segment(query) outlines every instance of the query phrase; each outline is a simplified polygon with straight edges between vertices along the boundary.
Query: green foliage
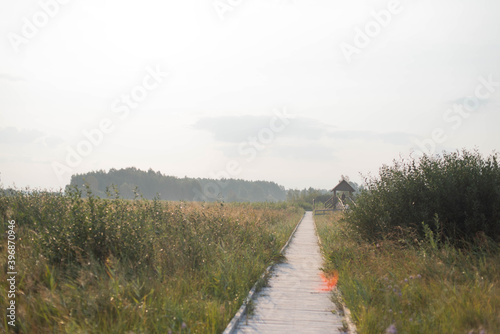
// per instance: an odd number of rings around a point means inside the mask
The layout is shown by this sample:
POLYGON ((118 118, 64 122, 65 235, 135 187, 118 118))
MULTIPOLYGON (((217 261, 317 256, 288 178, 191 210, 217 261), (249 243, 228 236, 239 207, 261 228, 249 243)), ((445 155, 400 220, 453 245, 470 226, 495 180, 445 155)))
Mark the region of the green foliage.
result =
POLYGON ((80 191, 84 191, 87 185, 93 193, 101 197, 106 197, 108 188, 114 186, 123 199, 135 199, 142 196, 147 199, 152 199, 156 197, 160 199, 174 201, 201 201, 210 202, 223 200, 227 202, 248 202, 281 201, 285 200, 285 189, 274 182, 260 181, 248 181, 236 179, 222 179, 218 180, 199 178, 180 178, 164 175, 151 169, 146 172, 133 167, 124 169, 111 169, 107 172, 101 170, 82 174, 73 175, 69 187, 77 187, 80 191))
MULTIPOLYGON (((288 203, 205 203, 164 202, 158 199, 150 200, 101 199, 91 194, 89 186, 85 198, 79 188, 68 189, 65 193, 53 193, 31 190, 0 193, 0 216, 16 220, 18 285, 17 302, 17 330, 23 333, 69 332, 86 333, 199 333, 218 333, 223 330, 241 304, 251 287, 268 265, 280 259, 280 251, 303 212, 288 203)), ((0 289, 7 291, 6 270, 0 273, 0 289)), ((0 261, 6 263, 6 242, 0 245, 0 261)), ((5 309, 7 301, 4 294, 0 299, 0 307, 5 309)), ((0 226, 0 232, 5 233, 5 219, 0 226)), ((5 313, 0 328, 6 324, 5 313)))
MULTIPOLYGON (((333 193, 328 190, 324 189, 317 189, 310 187, 311 188, 301 190, 295 189, 291 189, 287 190, 287 201, 293 203, 297 205, 305 210, 309 211, 313 209, 313 202, 316 208, 322 208, 326 202, 332 198, 333 193)), ((347 176, 342 176, 342 179, 346 179, 352 187, 356 190, 355 195, 356 195, 358 191, 362 189, 357 183, 349 181, 347 176)), ((350 203, 350 199, 346 199, 347 202, 350 203)))
POLYGON ((500 240, 500 171, 497 154, 484 158, 477 152, 464 151, 455 153, 445 153, 441 156, 424 156, 418 159, 395 161, 393 166, 382 166, 378 178, 368 179, 368 190, 363 192, 357 199, 357 204, 350 212, 348 220, 357 227, 357 232, 367 239, 374 241, 398 235, 397 230, 401 228, 411 228, 416 230, 420 238, 424 238, 427 232, 423 226, 428 226, 439 241, 448 240, 456 245, 473 241, 484 243, 487 238, 500 240), (439 224, 434 223, 437 216, 439 224))
POLYGON ((351 311, 359 333, 399 332, 404 333, 495 333, 500 331, 500 294, 499 288, 500 264, 500 173, 497 154, 484 158, 477 152, 465 151, 432 157, 425 156, 419 159, 395 161, 393 166, 382 166, 378 177, 367 181, 368 189, 358 196, 356 203, 343 217, 338 214, 315 217, 326 260, 325 271, 338 271, 338 285, 343 300, 351 311))
POLYGON ((306 211, 312 211, 313 209, 313 205, 310 203, 303 201, 295 201, 294 204, 306 211))
POLYGON ((327 201, 333 195, 323 188, 322 190, 318 189, 310 188, 308 189, 299 190, 295 189, 289 189, 287 192, 287 201, 296 205, 307 211, 313 211, 313 201, 318 205, 327 201))

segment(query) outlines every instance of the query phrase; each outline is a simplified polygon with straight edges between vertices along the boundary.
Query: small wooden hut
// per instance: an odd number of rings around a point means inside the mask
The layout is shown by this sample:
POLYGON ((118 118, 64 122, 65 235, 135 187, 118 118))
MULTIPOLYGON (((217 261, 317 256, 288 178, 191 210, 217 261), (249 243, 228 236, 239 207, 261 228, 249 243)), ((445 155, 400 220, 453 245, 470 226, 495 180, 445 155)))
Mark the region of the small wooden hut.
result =
POLYGON ((334 193, 333 197, 337 197, 337 191, 346 192, 350 193, 349 194, 349 197, 353 197, 352 196, 355 191, 355 190, 346 180, 342 180, 338 185, 334 187, 334 188, 330 191, 334 193))
MULTIPOLYGON (((321 209, 317 210, 313 200, 313 209, 316 214, 323 214, 324 212, 338 210, 337 206, 339 199, 337 196, 337 192, 344 192, 342 193, 348 192, 352 201, 352 196, 355 190, 347 181, 343 180, 330 191, 334 193, 333 196, 324 203, 325 209, 321 209)), ((342 206, 345 211, 344 202, 344 198, 342 198, 342 206)))

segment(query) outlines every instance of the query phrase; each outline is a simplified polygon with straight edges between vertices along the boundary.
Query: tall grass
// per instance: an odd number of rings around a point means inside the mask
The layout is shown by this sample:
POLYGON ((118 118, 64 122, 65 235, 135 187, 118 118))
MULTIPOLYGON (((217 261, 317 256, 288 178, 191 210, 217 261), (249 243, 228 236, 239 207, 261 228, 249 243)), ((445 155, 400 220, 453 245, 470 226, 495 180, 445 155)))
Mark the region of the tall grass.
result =
MULTIPOLYGON (((142 200, 100 199, 90 195, 85 200, 79 191, 73 190, 66 194, 29 190, 0 195, 1 233, 6 232, 6 219, 15 219, 17 231, 17 262, 18 280, 16 302, 18 306, 16 332, 26 333, 217 333, 223 330, 241 304, 250 288, 267 266, 280 258, 279 251, 300 218, 302 211, 286 204, 270 204, 178 203, 142 200)), ((6 263, 6 240, 0 244, 0 263, 6 263)), ((0 289, 7 291, 6 270, 0 272, 0 289)), ((0 307, 7 307, 6 293, 0 295, 0 307)), ((9 327, 4 313, 1 326, 4 330, 9 327)))
POLYGON ((337 271, 339 276, 338 287, 342 294, 334 294, 335 301, 345 303, 350 310, 359 333, 384 333, 388 328, 395 329, 399 333, 468 333, 473 334, 500 333, 500 252, 497 246, 491 243, 484 247, 472 244, 458 248, 448 243, 442 243, 431 231, 421 240, 416 234, 400 232, 399 239, 391 238, 373 243, 363 238, 357 233, 356 228, 339 212, 328 215, 315 217, 318 233, 322 241, 323 251, 327 260, 324 270, 328 272, 337 271))

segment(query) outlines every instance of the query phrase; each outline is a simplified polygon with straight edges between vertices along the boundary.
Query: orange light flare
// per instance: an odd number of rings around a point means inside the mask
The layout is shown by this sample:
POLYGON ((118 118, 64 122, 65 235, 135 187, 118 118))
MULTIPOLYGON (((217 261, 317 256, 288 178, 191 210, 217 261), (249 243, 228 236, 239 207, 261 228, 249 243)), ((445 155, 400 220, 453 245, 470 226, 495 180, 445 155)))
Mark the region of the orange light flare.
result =
POLYGON ((332 272, 326 273, 320 273, 320 276, 323 281, 322 288, 321 286, 320 291, 331 291, 337 284, 339 276, 337 271, 333 270, 332 272))

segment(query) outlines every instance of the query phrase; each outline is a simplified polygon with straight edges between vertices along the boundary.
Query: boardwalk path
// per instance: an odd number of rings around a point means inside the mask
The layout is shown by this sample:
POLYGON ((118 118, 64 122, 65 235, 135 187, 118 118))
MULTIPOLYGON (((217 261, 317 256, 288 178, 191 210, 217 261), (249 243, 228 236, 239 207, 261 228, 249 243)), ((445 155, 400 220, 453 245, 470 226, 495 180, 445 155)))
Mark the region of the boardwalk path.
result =
POLYGON ((342 327, 342 317, 331 312, 337 308, 330 300, 330 293, 320 276, 322 263, 322 259, 313 221, 312 212, 307 212, 299 225, 293 238, 285 252, 286 262, 278 265, 274 268, 268 286, 260 291, 254 298, 254 308, 253 315, 241 319, 235 332, 240 333, 339 333, 339 327, 342 327))

